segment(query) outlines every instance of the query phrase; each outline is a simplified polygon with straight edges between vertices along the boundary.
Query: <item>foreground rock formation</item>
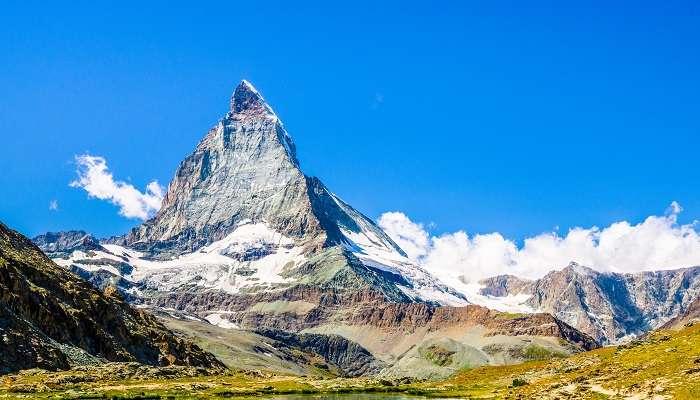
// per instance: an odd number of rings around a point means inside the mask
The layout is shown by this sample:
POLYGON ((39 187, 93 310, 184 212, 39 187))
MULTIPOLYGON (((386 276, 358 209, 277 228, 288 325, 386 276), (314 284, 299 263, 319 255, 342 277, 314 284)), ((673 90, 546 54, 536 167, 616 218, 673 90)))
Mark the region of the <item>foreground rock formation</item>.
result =
POLYGON ((175 336, 152 316, 129 306, 114 288, 101 292, 87 282, 53 263, 31 241, 0 223, 0 373, 36 367, 52 370, 68 368, 72 365, 97 364, 107 361, 133 361, 153 365, 185 365, 207 367, 222 367, 213 356, 194 345, 175 336))

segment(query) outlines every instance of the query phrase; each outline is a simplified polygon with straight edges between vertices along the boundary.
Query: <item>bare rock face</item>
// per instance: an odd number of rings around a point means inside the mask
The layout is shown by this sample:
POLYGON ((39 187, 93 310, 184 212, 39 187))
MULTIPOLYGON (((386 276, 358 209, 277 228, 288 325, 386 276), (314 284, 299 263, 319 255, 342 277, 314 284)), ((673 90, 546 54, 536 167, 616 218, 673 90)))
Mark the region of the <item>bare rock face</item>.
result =
POLYGON ((661 325, 661 329, 677 329, 687 325, 697 323, 700 319, 700 298, 697 298, 685 307, 685 309, 682 313, 675 317, 671 319, 662 326, 661 325))
POLYGON ((349 377, 365 376, 378 374, 385 365, 380 361, 374 358, 371 353, 361 346, 338 335, 302 334, 296 334, 279 330, 271 329, 259 329, 256 333, 308 352, 312 352, 320 355, 328 362, 332 364, 342 371, 344 376, 349 377))
POLYGON ((176 337, 153 317, 146 313, 133 309, 115 292, 104 294, 85 281, 53 263, 34 245, 20 234, 0 224, 0 373, 35 367, 51 369, 62 369, 74 364, 108 361, 134 361, 154 365, 186 365, 210 367, 221 367, 220 363, 210 354, 203 351, 194 345, 176 337))
MULTIPOLYGON (((250 83, 242 81, 232 95, 229 111, 207 134, 179 166, 156 216, 122 237, 109 239, 104 243, 138 251, 141 258, 128 260, 136 267, 149 261, 170 262, 169 267, 152 273, 135 271, 144 288, 141 292, 145 297, 160 296, 151 289, 161 292, 194 291, 192 286, 206 286, 205 293, 222 286, 230 292, 269 290, 301 284, 312 284, 325 288, 356 290, 372 289, 395 301, 449 301, 453 303, 466 303, 463 296, 443 284, 408 259, 403 251, 371 220, 334 195, 319 179, 304 175, 297 160, 295 146, 279 118, 250 83), (178 267, 173 259, 203 253, 227 256, 229 260, 193 262, 199 270, 178 267), (257 273, 275 259, 285 266, 276 267, 274 273, 257 273), (216 281, 202 284, 208 278, 216 281)), ((91 266, 91 272, 101 267, 94 262, 104 262, 93 257, 91 266)), ((90 281, 103 282, 105 277, 94 277, 90 281)), ((81 264, 81 260, 71 260, 71 264, 81 264)))
POLYGON ((484 279, 479 282, 483 286, 480 292, 482 295, 498 297, 504 297, 508 295, 515 295, 532 291, 533 281, 517 277, 513 275, 500 275, 490 278, 484 279))
POLYGON ((154 256, 172 255, 191 251, 225 237, 243 220, 264 221, 274 230, 297 238, 311 236, 322 241, 323 232, 318 219, 313 211, 309 179, 300 171, 294 144, 279 119, 257 91, 244 80, 236 89, 231 99, 230 111, 200 142, 194 152, 181 163, 169 187, 161 208, 155 218, 132 231, 123 241, 127 246, 152 252, 154 256))
POLYGON ((350 322, 354 325, 363 325, 379 327, 384 329, 391 328, 417 329, 426 326, 430 332, 451 327, 467 328, 476 326, 480 326, 488 329, 491 335, 555 337, 575 345, 584 350, 591 350, 600 346, 591 336, 582 333, 569 325, 548 314, 541 313, 512 315, 492 310, 485 307, 474 305, 469 305, 462 307, 436 307, 426 304, 383 304, 372 307, 365 307, 353 313, 350 322))
POLYGON ((51 232, 35 237, 32 241, 44 252, 53 256, 59 256, 63 254, 67 254, 77 250, 86 252, 103 249, 97 238, 83 231, 69 231, 67 232, 51 232))
POLYGON ((533 282, 522 284, 509 278, 497 277, 482 281, 486 285, 481 292, 497 296, 524 294, 530 295, 526 303, 534 309, 551 313, 563 321, 589 334, 602 343, 614 343, 659 327, 691 308, 700 295, 700 267, 687 268, 675 270, 647 272, 632 274, 604 273, 573 263, 561 270, 550 272, 544 277, 533 282))
POLYGON ((34 329, 32 325, 4 306, 0 306, 0 374, 4 374, 12 371, 37 367, 48 370, 68 369, 69 365, 69 358, 62 352, 60 348, 40 332, 34 329))

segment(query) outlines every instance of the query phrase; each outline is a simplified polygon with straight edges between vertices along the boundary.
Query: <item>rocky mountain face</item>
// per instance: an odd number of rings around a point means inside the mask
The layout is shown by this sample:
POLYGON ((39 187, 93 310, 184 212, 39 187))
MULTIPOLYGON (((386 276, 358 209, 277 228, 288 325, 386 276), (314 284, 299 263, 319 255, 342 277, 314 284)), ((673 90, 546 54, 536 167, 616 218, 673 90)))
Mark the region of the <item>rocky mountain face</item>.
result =
POLYGON ((424 379, 443 379, 460 370, 486 365, 513 364, 531 360, 559 357, 599 347, 598 343, 591 337, 547 314, 517 314, 494 311, 481 306, 469 305, 460 307, 438 306, 422 303, 374 303, 334 313, 329 320, 316 322, 313 326, 306 326, 304 332, 341 335, 359 344, 388 365, 380 374, 392 377, 412 377, 424 379))
POLYGON ((125 246, 146 252, 154 258, 163 258, 191 252, 224 238, 243 223, 264 223, 269 229, 293 239, 308 251, 348 243, 343 231, 362 233, 366 231, 374 235, 379 244, 402 255, 402 250, 370 220, 339 200, 318 179, 305 176, 299 167, 294 144, 278 117, 250 83, 243 81, 232 95, 229 111, 219 123, 208 132, 191 155, 182 162, 169 186, 161 208, 155 218, 136 228, 120 241, 125 246))
POLYGON ((69 231, 65 232, 51 232, 35 237, 32 241, 48 255, 55 257, 63 255, 68 255, 75 251, 82 251, 86 252, 103 249, 97 238, 83 231, 69 231))
POLYGON ((527 293, 531 291, 534 284, 534 282, 526 279, 522 279, 512 275, 501 275, 485 279, 480 282, 483 286, 480 290, 481 294, 486 296, 503 297, 513 294, 527 293))
POLYGON ((149 310, 170 329, 200 345, 206 350, 216 353, 217 358, 229 367, 240 369, 273 371, 285 375, 311 375, 352 377, 374 375, 380 371, 385 365, 364 348, 341 336, 291 332, 273 329, 261 328, 254 330, 235 329, 213 325, 204 320, 196 318, 190 314, 169 309, 156 309, 149 310))
MULTIPOLYGON (((370 292, 352 294, 297 287, 279 293, 269 292, 244 299, 230 299, 220 294, 208 299, 211 303, 200 304, 173 296, 164 297, 158 310, 180 309, 188 317, 180 317, 177 323, 168 322, 173 329, 186 331, 206 348, 220 351, 223 344, 208 345, 225 336, 227 344, 241 341, 253 331, 275 338, 274 348, 281 351, 285 347, 302 348, 305 354, 318 354, 336 370, 347 376, 379 373, 388 377, 444 378, 461 369, 485 365, 511 364, 529 360, 559 357, 598 347, 594 339, 548 314, 522 314, 504 313, 473 305, 460 307, 436 306, 425 303, 393 303, 385 301, 379 294, 370 292), (226 317, 228 329, 208 328, 192 320, 193 314, 214 322, 220 317, 226 317), (220 311, 211 315, 211 304, 219 304, 220 311)), ((225 360, 241 354, 240 345, 216 355, 225 360)), ((275 362, 277 354, 274 350, 266 361, 275 362)), ((250 365, 256 365, 256 357, 251 357, 250 365)))
POLYGON ((700 267, 630 274, 604 273, 573 263, 559 271, 554 271, 535 281, 529 281, 507 276, 494 277, 483 281, 482 293, 494 296, 528 295, 524 303, 538 311, 551 313, 571 325, 589 334, 602 343, 616 343, 632 335, 638 335, 661 326, 673 318, 689 310, 700 295, 700 267))
POLYGON ((231 99, 230 110, 222 120, 208 132, 191 155, 182 162, 169 186, 161 208, 155 218, 135 229, 123 239, 123 244, 131 248, 148 251, 154 257, 167 257, 174 254, 188 253, 223 238, 234 230, 240 221, 265 221, 266 225, 279 233, 296 237, 308 237, 322 240, 324 235, 318 219, 314 213, 310 197, 311 183, 300 170, 293 143, 280 121, 258 92, 245 80, 236 89, 231 99))
MULTIPOLYGON (((179 165, 157 215, 123 236, 103 241, 96 247, 85 247, 74 233, 39 236, 35 241, 60 265, 89 280, 98 287, 117 287, 128 300, 154 309, 173 310, 226 329, 283 331, 274 335, 328 357, 327 362, 350 374, 364 374, 375 370, 352 364, 353 356, 365 360, 364 349, 386 366, 402 364, 392 373, 434 378, 464 366, 518 362, 526 358, 522 352, 530 344, 546 354, 566 354, 596 346, 595 341, 553 318, 536 314, 510 316, 481 308, 450 308, 467 304, 466 298, 417 265, 373 222, 332 193, 319 179, 304 175, 297 160, 295 146, 278 117, 250 83, 243 81, 234 91, 228 112, 204 137, 193 152, 179 165), (437 364, 429 357, 444 347, 457 355, 437 364), (418 345, 433 349, 402 358, 418 345), (451 343, 436 343, 438 337, 448 337, 451 343)), ((188 330, 202 332, 206 329, 187 326, 188 330)))
POLYGON ((80 240, 94 242, 80 233, 50 234, 37 237, 35 242, 61 265, 70 268, 97 285, 116 284, 130 298, 140 297, 145 303, 164 292, 208 296, 213 292, 236 294, 282 289, 302 285, 349 291, 374 290, 392 302, 427 301, 446 304, 465 304, 464 297, 438 280, 407 258, 403 251, 372 221, 334 195, 319 179, 304 175, 297 160, 295 146, 278 117, 250 83, 243 81, 234 91, 228 112, 205 136, 178 168, 157 215, 122 237, 112 238, 94 247, 85 246, 80 240))
POLYGON ((305 333, 299 334, 278 330, 263 329, 255 332, 264 336, 293 347, 298 348, 305 352, 309 352, 321 355, 324 360, 331 363, 347 377, 374 375, 378 373, 384 368, 385 364, 377 360, 363 347, 339 335, 326 335, 305 333))
POLYGON ((659 328, 663 329, 676 329, 681 328, 685 326, 690 326, 700 321, 700 298, 697 298, 687 305, 682 313, 676 316, 668 321, 659 328))
MULTIPOLYGON (((175 336, 148 314, 131 308, 113 288, 102 293, 91 285, 55 264, 27 239, 0 223, 0 373, 29 368, 64 369, 74 364, 99 363, 106 361, 134 361, 154 365, 187 365, 209 367, 221 367, 214 356, 175 336)), ((78 246, 85 246, 84 235, 71 234, 78 246)))
POLYGON ((134 300, 130 292, 134 284, 123 276, 132 272, 133 267, 128 263, 128 259, 116 257, 111 252, 101 245, 99 240, 84 231, 70 231, 66 232, 51 232, 35 237, 32 241, 49 257, 82 278, 86 280, 101 290, 111 286, 118 288, 127 300, 134 300), (100 258, 99 254, 108 255, 100 258))

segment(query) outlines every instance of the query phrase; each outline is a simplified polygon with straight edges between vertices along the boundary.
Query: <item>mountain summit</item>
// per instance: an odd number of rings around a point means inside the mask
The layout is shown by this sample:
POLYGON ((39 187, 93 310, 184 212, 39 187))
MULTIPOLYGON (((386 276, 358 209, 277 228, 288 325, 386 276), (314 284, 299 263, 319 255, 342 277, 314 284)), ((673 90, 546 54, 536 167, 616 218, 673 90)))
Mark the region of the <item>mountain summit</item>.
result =
POLYGON ((154 218, 134 230, 126 237, 125 245, 149 251, 154 257, 163 258, 192 251, 223 238, 234 230, 241 221, 259 222, 264 220, 269 227, 283 233, 297 236, 318 232, 318 222, 311 212, 307 180, 299 168, 294 144, 277 117, 255 88, 244 80, 238 86, 231 98, 231 109, 202 139, 193 153, 180 164, 164 198, 161 209, 154 218))
POLYGON ((261 94, 257 90, 250 82, 243 80, 236 88, 231 98, 230 107, 230 113, 247 114, 264 114, 276 117, 270 106, 265 101, 261 94))
POLYGON ((376 224, 336 196, 317 178, 306 176, 300 168, 294 144, 279 118, 257 90, 248 81, 242 81, 231 96, 230 111, 207 133, 194 150, 179 166, 168 188, 160 210, 152 219, 111 243, 139 253, 138 259, 131 260, 136 278, 155 281, 148 287, 158 286, 169 291, 203 286, 208 290, 221 289, 228 293, 303 285, 346 291, 369 290, 393 301, 426 301, 440 303, 465 304, 464 298, 443 284, 408 259, 403 251, 376 224), (153 262, 166 262, 167 268, 143 268, 139 265, 154 266, 153 262))

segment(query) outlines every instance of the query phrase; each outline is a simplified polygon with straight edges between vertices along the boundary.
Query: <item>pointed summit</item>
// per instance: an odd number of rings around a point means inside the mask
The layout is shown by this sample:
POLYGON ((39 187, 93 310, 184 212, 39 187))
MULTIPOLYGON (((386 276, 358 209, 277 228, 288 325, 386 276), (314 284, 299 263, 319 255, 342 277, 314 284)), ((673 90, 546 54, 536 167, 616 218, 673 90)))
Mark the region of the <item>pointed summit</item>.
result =
POLYGON ((236 88, 231 98, 230 107, 230 111, 233 113, 242 113, 246 114, 255 113, 267 113, 273 115, 275 114, 267 104, 262 96, 248 80, 242 80, 236 88))

